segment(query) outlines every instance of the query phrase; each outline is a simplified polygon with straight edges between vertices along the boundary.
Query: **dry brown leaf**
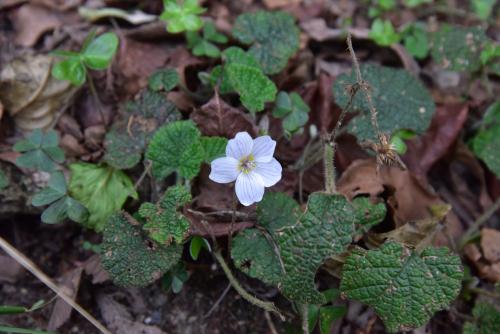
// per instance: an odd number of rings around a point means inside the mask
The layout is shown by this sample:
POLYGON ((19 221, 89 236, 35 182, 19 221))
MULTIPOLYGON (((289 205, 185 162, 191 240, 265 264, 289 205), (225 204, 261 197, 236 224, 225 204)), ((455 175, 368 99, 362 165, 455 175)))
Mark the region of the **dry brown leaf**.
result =
POLYGON ((92 282, 93 284, 97 284, 102 283, 109 280, 109 275, 102 267, 99 255, 98 254, 94 254, 94 255, 84 262, 83 267, 87 275, 91 275, 92 277, 92 282))
MULTIPOLYGON (((68 321, 71 315, 73 308, 62 299, 58 298, 52 310, 51 316, 47 328, 49 331, 53 331, 57 329, 61 326, 68 321)), ((59 287, 63 293, 75 300, 77 295, 80 283, 81 275, 84 268, 78 267, 64 274, 60 281, 59 287)))
POLYGON ((4 255, 0 255, 0 282, 4 282, 15 283, 20 276, 23 272, 22 266, 16 261, 12 257, 4 255))
POLYGON ((264 0, 264 3, 267 8, 271 9, 275 9, 291 5, 295 5, 300 3, 304 0, 264 0))
POLYGON ((500 231, 495 229, 487 228, 483 228, 481 231, 481 246, 485 259, 492 263, 500 261, 500 231))
POLYGON ((15 44, 26 47, 30 47, 34 46, 40 37, 45 33, 61 26, 62 26, 62 21, 56 13, 44 7, 32 4, 26 4, 14 11, 11 17, 14 26, 15 34, 14 40, 15 44))

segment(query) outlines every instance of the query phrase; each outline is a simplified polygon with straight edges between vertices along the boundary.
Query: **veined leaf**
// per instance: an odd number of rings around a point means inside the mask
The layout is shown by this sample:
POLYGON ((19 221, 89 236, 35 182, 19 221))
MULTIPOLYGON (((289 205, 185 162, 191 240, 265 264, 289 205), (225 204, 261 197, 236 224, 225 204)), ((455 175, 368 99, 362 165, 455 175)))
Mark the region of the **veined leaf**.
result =
POLYGON ((21 156, 16 159, 16 166, 27 168, 31 168, 48 172, 54 171, 58 163, 64 162, 64 153, 62 149, 58 147, 59 138, 57 134, 54 130, 50 130, 46 133, 43 133, 40 129, 36 129, 25 139, 16 143, 13 148, 15 151, 23 153, 21 156))

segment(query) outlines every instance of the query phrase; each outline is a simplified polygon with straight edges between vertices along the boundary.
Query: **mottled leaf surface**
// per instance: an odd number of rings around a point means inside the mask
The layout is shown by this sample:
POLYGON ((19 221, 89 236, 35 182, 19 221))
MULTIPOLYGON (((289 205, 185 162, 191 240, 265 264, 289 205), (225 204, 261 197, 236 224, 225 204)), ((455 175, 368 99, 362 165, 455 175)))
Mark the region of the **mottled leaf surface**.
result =
POLYGON ((471 144, 473 152, 482 160, 483 160, 490 170, 494 172, 497 177, 500 177, 500 102, 497 102, 490 106, 484 116, 482 124, 477 134, 473 139, 471 144))
POLYGON ((463 328, 463 334, 488 334, 497 332, 500 328, 500 313, 494 306, 483 301, 479 301, 481 302, 477 302, 472 311, 472 314, 474 318, 474 322, 466 322, 463 328))

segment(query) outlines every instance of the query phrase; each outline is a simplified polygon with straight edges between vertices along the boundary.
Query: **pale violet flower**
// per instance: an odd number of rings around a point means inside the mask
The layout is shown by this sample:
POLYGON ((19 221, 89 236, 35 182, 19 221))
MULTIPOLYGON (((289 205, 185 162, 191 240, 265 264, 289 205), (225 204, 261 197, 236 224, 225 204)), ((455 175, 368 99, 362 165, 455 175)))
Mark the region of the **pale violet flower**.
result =
POLYGON ((248 206, 263 199, 264 188, 273 186, 281 179, 282 171, 282 166, 273 156, 276 145, 276 141, 272 140, 270 136, 263 136, 252 139, 250 135, 246 132, 239 132, 233 139, 229 140, 226 149, 226 157, 219 158, 211 162, 211 171, 209 178, 214 181, 220 183, 229 183, 235 181, 235 189, 238 200, 244 205, 248 206))

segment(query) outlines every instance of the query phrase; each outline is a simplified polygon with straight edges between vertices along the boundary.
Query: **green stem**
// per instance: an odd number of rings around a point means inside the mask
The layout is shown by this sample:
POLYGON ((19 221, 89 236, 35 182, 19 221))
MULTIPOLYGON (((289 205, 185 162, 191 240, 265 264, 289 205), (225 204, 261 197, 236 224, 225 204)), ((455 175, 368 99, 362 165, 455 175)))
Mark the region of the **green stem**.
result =
POLYGON ((240 294, 240 296, 252 304, 263 309, 267 311, 272 312, 279 316, 282 321, 286 320, 283 315, 276 307, 273 303, 264 301, 257 298, 253 296, 244 289, 233 275, 231 271, 219 250, 213 252, 215 258, 220 265, 234 289, 240 294))

